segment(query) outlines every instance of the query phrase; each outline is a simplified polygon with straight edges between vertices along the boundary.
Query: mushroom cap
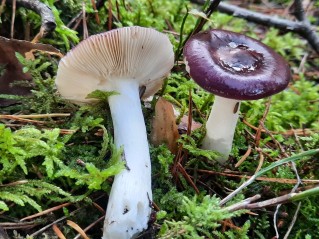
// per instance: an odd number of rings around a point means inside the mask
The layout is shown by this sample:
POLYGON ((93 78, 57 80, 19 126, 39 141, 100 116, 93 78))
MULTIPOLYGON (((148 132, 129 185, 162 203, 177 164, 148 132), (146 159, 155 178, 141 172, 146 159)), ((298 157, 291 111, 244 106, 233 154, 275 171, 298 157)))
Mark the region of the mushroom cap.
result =
POLYGON ((210 30, 193 35, 186 43, 183 51, 186 68, 192 79, 203 88, 212 93, 222 97, 240 100, 251 100, 263 98, 278 93, 286 88, 291 78, 291 73, 288 63, 278 54, 273 50, 264 44, 254 39, 241 34, 223 30, 210 30))
POLYGON ((146 87, 143 97, 149 97, 161 88, 164 79, 169 73, 174 64, 174 56, 173 47, 166 35, 150 28, 134 26, 132 27, 125 27, 94 35, 84 40, 75 47, 64 56, 59 63, 57 74, 55 82, 59 93, 65 98, 75 103, 81 104, 90 102, 95 100, 85 98, 88 94, 95 90, 111 91, 115 90, 113 86, 118 80, 135 81, 141 86, 146 87))

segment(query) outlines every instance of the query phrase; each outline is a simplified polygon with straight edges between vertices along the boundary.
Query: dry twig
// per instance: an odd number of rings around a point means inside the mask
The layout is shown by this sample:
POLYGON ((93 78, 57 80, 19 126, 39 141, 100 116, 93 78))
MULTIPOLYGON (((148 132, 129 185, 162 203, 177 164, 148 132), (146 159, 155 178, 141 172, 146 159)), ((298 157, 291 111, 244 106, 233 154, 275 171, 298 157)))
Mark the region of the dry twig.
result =
POLYGON ((72 204, 70 203, 66 203, 59 205, 48 209, 32 215, 25 217, 20 220, 21 222, 27 220, 42 216, 52 212, 60 209, 61 208, 66 207, 72 204))
POLYGON ((41 16, 42 23, 41 25, 43 36, 55 30, 56 27, 55 18, 50 8, 46 5, 38 0, 8 0, 6 1, 10 4, 15 5, 15 1, 18 6, 21 6, 31 10, 37 13, 41 16))
MULTIPOLYGON (((256 12, 239 7, 229 4, 221 2, 218 6, 218 9, 220 12, 235 16, 236 17, 245 19, 248 21, 267 26, 272 27, 279 28, 277 29, 293 32, 298 34, 305 39, 306 39, 313 49, 319 54, 319 36, 315 30, 315 26, 313 26, 307 21, 298 21, 298 22, 285 19, 256 12)), ((205 1, 201 0, 190 0, 193 2, 200 4, 204 4, 205 1)))
POLYGON ((248 148, 246 152, 236 164, 235 166, 236 168, 240 166, 247 158, 250 154, 252 149, 253 148, 249 145, 248 144, 248 148))

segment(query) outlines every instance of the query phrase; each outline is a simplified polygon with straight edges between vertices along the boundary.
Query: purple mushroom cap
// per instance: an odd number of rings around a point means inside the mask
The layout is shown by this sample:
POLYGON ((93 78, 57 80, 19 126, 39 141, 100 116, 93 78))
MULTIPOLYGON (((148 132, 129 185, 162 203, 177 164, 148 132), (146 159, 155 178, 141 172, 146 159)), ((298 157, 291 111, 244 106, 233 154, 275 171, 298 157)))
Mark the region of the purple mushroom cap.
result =
POLYGON ((288 63, 278 54, 273 50, 264 44, 254 39, 241 34, 223 30, 210 30, 193 35, 185 44, 183 52, 187 70, 194 81, 207 91, 222 97, 240 100, 253 100, 263 98, 278 93, 286 88, 291 78, 291 73, 288 63))

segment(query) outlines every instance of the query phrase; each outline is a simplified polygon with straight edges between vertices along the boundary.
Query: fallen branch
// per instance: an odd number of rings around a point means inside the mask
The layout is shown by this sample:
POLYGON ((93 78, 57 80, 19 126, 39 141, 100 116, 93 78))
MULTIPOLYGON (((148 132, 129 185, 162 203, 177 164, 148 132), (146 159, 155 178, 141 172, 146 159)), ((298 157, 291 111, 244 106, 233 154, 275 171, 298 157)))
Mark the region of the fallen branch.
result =
MULTIPOLYGON (((248 21, 263 25, 277 28, 281 30, 285 30, 296 33, 308 41, 312 48, 319 54, 319 36, 315 30, 315 26, 312 26, 307 20, 297 22, 277 17, 278 16, 272 16, 265 14, 259 13, 239 7, 229 4, 221 2, 218 6, 218 9, 220 12, 235 16, 236 17, 245 19, 248 21)), ((197 0, 190 0, 193 2, 200 4, 204 4, 205 1, 197 0)))
POLYGON ((53 113, 49 114, 39 114, 23 115, 0 115, 0 119, 2 118, 14 116, 18 118, 30 118, 28 119, 37 118, 43 118, 60 117, 68 117, 72 114, 68 113, 53 113))
POLYGON ((43 124, 48 123, 50 122, 36 120, 32 120, 32 119, 37 118, 42 118, 59 117, 67 117, 71 115, 69 114, 47 114, 29 115, 1 115, 0 113, 0 120, 3 119, 7 119, 15 121, 26 122, 26 123, 43 124))
MULTIPOLYGON (((43 31, 43 35, 45 35, 55 30, 56 26, 56 24, 54 16, 50 8, 45 4, 37 0, 16 0, 17 5, 20 6, 24 7, 31 10, 35 12, 41 16, 42 22, 41 27, 43 31)), ((8 4, 12 4, 13 0, 7 0, 8 4)))
POLYGON ((38 217, 51 213, 54 211, 55 211, 68 206, 72 204, 70 203, 65 203, 48 209, 32 215, 25 217, 21 219, 20 218, 20 222, 27 220, 28 220, 38 217))
POLYGON ((230 211, 234 211, 242 209, 250 209, 248 210, 257 209, 261 209, 267 207, 274 206, 285 203, 299 201, 308 197, 318 195, 319 193, 319 187, 317 187, 302 192, 296 193, 290 193, 285 195, 270 199, 254 203, 251 202, 258 200, 261 196, 257 194, 256 196, 249 198, 235 204, 225 207, 230 211))

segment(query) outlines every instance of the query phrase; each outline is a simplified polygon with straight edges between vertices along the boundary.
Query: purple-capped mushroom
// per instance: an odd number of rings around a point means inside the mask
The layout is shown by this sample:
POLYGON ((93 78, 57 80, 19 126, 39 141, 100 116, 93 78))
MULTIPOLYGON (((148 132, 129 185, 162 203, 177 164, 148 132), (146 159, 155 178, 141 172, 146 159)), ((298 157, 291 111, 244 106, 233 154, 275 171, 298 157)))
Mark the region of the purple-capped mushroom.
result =
POLYGON ((290 69, 288 64, 282 57, 269 47, 262 43, 245 35, 224 30, 210 30, 193 35, 186 43, 183 52, 186 69, 191 77, 199 86, 215 95, 214 103, 206 125, 207 134, 204 138, 202 148, 209 149, 219 152, 222 156, 217 160, 221 163, 225 163, 230 153, 235 129, 239 115, 240 102, 243 100, 254 100, 270 96, 279 92, 285 89, 290 81, 291 75, 290 69))

